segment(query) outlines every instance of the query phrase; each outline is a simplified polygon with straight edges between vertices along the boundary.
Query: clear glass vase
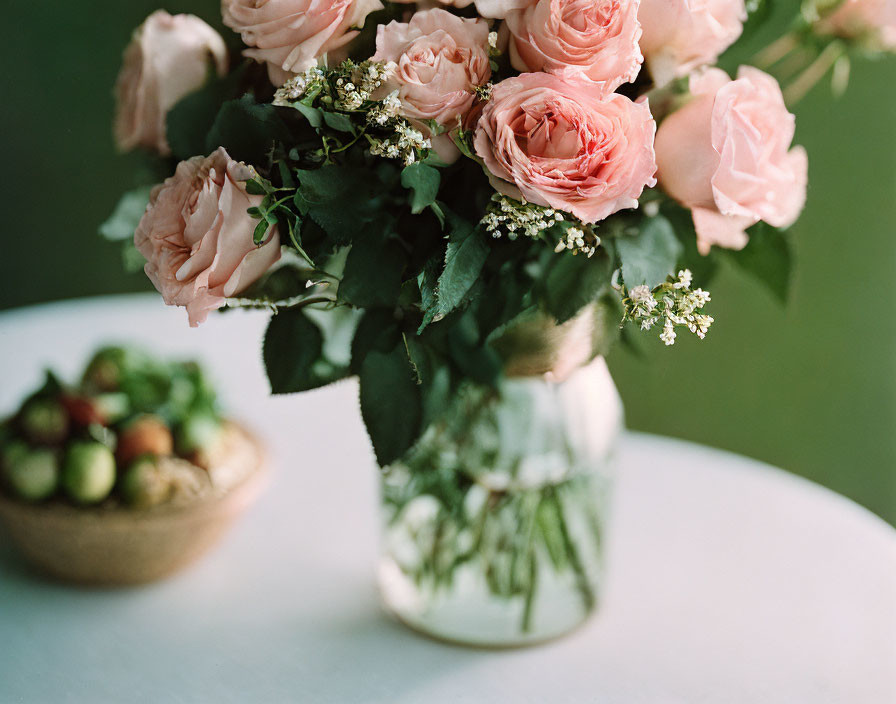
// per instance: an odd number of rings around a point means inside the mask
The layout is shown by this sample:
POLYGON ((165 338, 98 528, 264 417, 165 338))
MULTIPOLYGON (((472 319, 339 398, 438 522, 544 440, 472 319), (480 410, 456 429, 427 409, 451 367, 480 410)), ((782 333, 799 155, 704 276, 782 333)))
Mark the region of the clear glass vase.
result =
POLYGON ((603 547, 615 445, 623 425, 622 405, 603 359, 598 357, 585 366, 566 373, 559 382, 553 373, 507 378, 497 391, 473 385, 461 389, 445 416, 431 426, 403 460, 383 470, 383 552, 379 569, 380 590, 387 608, 403 623, 426 634, 465 645, 504 647, 524 645, 557 637, 579 626, 597 606, 603 581, 603 547))

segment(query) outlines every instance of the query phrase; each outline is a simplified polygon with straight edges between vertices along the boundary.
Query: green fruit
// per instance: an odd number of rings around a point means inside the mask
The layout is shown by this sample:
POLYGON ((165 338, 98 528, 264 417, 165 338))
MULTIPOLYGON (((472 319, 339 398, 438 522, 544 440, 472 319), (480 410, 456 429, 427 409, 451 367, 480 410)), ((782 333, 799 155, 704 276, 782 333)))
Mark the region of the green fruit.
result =
POLYGON ((47 498, 57 491, 59 480, 59 463, 55 452, 49 449, 38 449, 20 454, 7 465, 5 474, 8 483, 17 496, 28 501, 39 501, 47 498))
POLYGON ((62 484, 69 497, 76 502, 84 504, 98 503, 107 497, 115 484, 116 474, 115 460, 111 451, 104 444, 96 442, 77 442, 70 445, 65 460, 62 476, 62 484))
POLYGON ((186 418, 178 427, 176 433, 176 447, 179 455, 189 455, 195 452, 206 450, 216 442, 221 432, 221 423, 219 419, 209 414, 197 414, 186 418))
POLYGON ((3 470, 7 470, 20 458, 25 456, 29 452, 29 448, 27 444, 19 440, 13 440, 3 445, 0 451, 0 466, 3 470))
POLYGON ((125 502, 135 508, 149 508, 163 503, 169 499, 172 490, 170 477, 159 466, 155 458, 151 456, 146 456, 135 461, 124 474, 120 486, 121 495, 125 502))
POLYGON ((52 445, 61 444, 67 436, 69 427, 69 419, 67 411, 59 401, 49 398, 37 398, 28 402, 22 410, 20 416, 20 426, 25 436, 35 444, 52 445))
POLYGON ((128 354, 127 349, 116 347, 108 347, 98 350, 86 367, 82 380, 82 384, 100 391, 114 391, 118 390, 128 354))

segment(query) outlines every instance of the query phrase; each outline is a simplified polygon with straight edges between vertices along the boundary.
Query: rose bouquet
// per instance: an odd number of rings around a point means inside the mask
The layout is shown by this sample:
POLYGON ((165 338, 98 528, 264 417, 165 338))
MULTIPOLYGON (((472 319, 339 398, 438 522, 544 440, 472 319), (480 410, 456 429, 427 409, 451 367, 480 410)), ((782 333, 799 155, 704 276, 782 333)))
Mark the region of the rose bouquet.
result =
MULTIPOLYGON (((727 256, 783 295, 790 266, 784 230, 795 222, 805 204, 807 153, 793 142, 795 122, 775 77, 744 65, 733 78, 712 64, 743 32, 762 22, 765 5, 737 0, 424 0, 416 3, 373 0, 223 0, 222 22, 242 38, 242 62, 217 33, 196 17, 154 12, 134 34, 119 81, 116 132, 121 148, 145 147, 164 182, 127 193, 102 231, 110 237, 134 237, 128 260, 139 261, 167 304, 185 306, 192 326, 222 307, 263 307, 273 312, 262 349, 273 393, 299 392, 358 375, 361 411, 380 466, 389 467, 385 497, 410 553, 394 561, 413 584, 450 590, 459 580, 457 567, 489 551, 482 569, 490 594, 521 600, 523 631, 531 627, 542 554, 581 593, 587 612, 594 600, 591 582, 601 519, 591 504, 575 512, 570 503, 600 488, 577 471, 604 459, 591 441, 570 429, 571 417, 588 420, 595 411, 569 399, 602 386, 589 363, 630 327, 656 331, 668 346, 682 330, 704 338, 711 324, 705 285, 717 256, 727 256)), ((894 48, 892 0, 850 0, 835 7, 811 6, 795 19, 794 30, 759 57, 768 68, 798 52, 807 60, 790 87, 799 92, 855 49, 880 51, 894 48)))

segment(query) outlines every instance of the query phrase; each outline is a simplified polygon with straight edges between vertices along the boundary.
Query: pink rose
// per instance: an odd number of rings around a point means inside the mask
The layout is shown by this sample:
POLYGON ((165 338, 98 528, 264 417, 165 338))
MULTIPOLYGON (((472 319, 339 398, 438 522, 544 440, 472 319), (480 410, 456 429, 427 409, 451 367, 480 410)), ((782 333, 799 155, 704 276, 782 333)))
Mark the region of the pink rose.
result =
POLYGON ((469 111, 476 97, 475 88, 487 83, 491 74, 488 52, 488 25, 483 19, 464 19, 441 9, 433 9, 415 13, 409 23, 392 22, 378 27, 374 61, 393 61, 398 65, 394 76, 388 80, 386 91, 398 90, 403 115, 414 120, 424 121, 433 120, 442 125, 452 128, 469 111))
POLYGON ((546 73, 528 73, 502 81, 496 85, 475 130, 474 148, 493 176, 493 185, 504 194, 571 213, 587 223, 596 222, 623 208, 634 208, 644 187, 654 185, 656 167, 653 147, 655 124, 645 99, 635 103, 620 94, 604 95, 594 83, 571 81, 546 73))
POLYGON ((511 35, 510 56, 513 67, 520 71, 546 71, 569 78, 580 78, 594 82, 607 94, 622 84, 631 81, 638 75, 642 59, 638 41, 642 32, 637 18, 640 0, 537 0, 524 9, 510 12, 506 17, 506 23, 511 35))
POLYGON ((162 9, 150 15, 136 31, 123 56, 123 63, 116 85, 117 109, 115 124, 116 141, 120 149, 129 150, 140 146, 155 150, 164 155, 171 154, 166 137, 166 119, 168 111, 186 95, 200 88, 206 80, 211 63, 221 76, 227 70, 227 50, 221 36, 202 20, 192 15, 183 14, 172 16, 162 9))
POLYGON ((225 299, 247 288, 272 266, 280 257, 280 242, 277 227, 269 229, 261 246, 255 246, 253 236, 257 221, 245 212, 260 203, 262 196, 247 195, 244 181, 252 177, 254 171, 242 163, 233 161, 222 146, 208 157, 194 157, 178 165, 175 175, 153 189, 148 206, 135 232, 135 246, 147 260, 145 271, 167 304, 187 307, 191 327, 204 321, 209 312, 222 306, 225 299))
POLYGON ((398 4, 416 4, 419 9, 424 10, 440 6, 452 6, 458 8, 464 8, 472 4, 475 0, 391 0, 398 4))
POLYGON ((315 65, 319 57, 348 43, 358 34, 354 27, 362 27, 368 14, 384 7, 379 0, 222 0, 223 23, 241 34, 243 41, 252 48, 245 50, 244 55, 268 64, 268 73, 273 84, 279 86, 294 74, 300 73, 315 65))
POLYGON ((748 238, 744 229, 762 220, 776 227, 788 227, 797 219, 805 202, 807 182, 807 155, 802 147, 790 148, 795 126, 794 116, 787 111, 780 89, 774 78, 754 68, 743 66, 733 82, 721 69, 712 69, 691 78, 692 100, 661 122, 656 141, 659 184, 674 198, 692 210, 700 251, 705 254, 713 244, 738 250, 747 244, 748 238))
POLYGON ((641 38, 641 48, 655 83, 660 86, 677 77, 685 76, 699 66, 715 63, 720 54, 732 44, 740 35, 747 16, 744 0, 642 0, 638 16, 643 32, 641 38))
POLYGON ((504 19, 510 12, 523 9, 532 4, 533 0, 475 0, 476 8, 480 15, 487 18, 504 19))
POLYGON ((822 32, 866 41, 872 48, 888 51, 896 51, 896 0, 844 0, 834 12, 820 21, 818 25, 822 32))

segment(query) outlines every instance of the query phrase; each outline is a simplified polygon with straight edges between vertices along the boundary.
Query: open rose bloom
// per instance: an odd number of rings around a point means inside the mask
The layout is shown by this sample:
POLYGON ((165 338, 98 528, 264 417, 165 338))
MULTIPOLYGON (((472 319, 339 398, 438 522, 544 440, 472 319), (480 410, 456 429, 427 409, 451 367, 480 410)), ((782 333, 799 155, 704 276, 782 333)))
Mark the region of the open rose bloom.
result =
POLYGON ((762 220, 776 227, 789 227, 798 218, 805 202, 807 182, 807 156, 803 147, 790 147, 795 127, 794 116, 787 111, 777 82, 767 74, 750 67, 742 67, 734 81, 719 69, 711 69, 691 80, 693 100, 664 120, 657 136, 656 148, 660 182, 669 194, 692 210, 700 250, 705 253, 712 244, 740 250, 747 242, 746 228, 762 220))
POLYGON ((451 127, 468 113, 476 98, 475 88, 486 85, 491 75, 488 52, 489 25, 482 19, 464 19, 441 9, 432 9, 414 14, 409 23, 392 22, 378 28, 374 61, 395 62, 396 68, 386 90, 396 89, 402 105, 401 112, 404 116, 417 120, 432 120, 441 125, 451 127))
POLYGON ((506 80, 497 86, 479 121, 475 134, 475 148, 493 177, 493 185, 502 193, 571 213, 586 223, 596 222, 624 208, 637 207, 637 200, 645 186, 653 186, 656 168, 653 146, 655 125, 646 102, 635 103, 620 95, 603 96, 601 88, 585 82, 570 82, 548 74, 526 74, 506 80))
POLYGON ((224 305, 224 299, 243 291, 271 267, 280 258, 280 240, 276 226, 269 229, 260 245, 254 245, 253 234, 256 222, 245 211, 260 202, 262 197, 247 195, 245 183, 255 173, 243 164, 232 160, 222 147, 207 158, 196 157, 178 165, 175 175, 153 190, 147 209, 136 230, 134 242, 147 261, 145 271, 167 304, 186 307, 191 325, 197 325, 205 320, 209 312, 224 305))
POLYGON ((609 93, 622 84, 632 81, 638 74, 642 60, 638 42, 641 35, 641 28, 637 18, 640 0, 538 0, 525 8, 507 13, 506 24, 511 35, 510 54, 513 66, 521 71, 545 71, 569 78, 578 78, 593 82, 602 92, 609 93))

